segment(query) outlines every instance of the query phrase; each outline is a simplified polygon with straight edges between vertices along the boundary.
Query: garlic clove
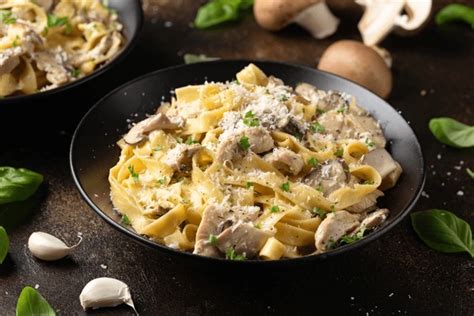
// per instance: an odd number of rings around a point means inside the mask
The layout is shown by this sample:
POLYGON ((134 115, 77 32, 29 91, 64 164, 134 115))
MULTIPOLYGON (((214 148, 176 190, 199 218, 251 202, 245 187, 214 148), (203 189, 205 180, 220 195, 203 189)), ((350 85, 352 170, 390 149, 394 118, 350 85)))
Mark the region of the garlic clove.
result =
POLYGON ((35 232, 30 235, 28 242, 28 247, 32 254, 37 258, 47 261, 51 261, 58 260, 70 254, 73 249, 79 245, 82 241, 82 237, 78 236, 80 239, 78 243, 72 247, 68 247, 64 242, 52 235, 42 232, 35 232))
POLYGON ((97 278, 89 282, 83 289, 79 297, 81 305, 85 311, 89 308, 95 309, 103 307, 114 307, 124 303, 132 308, 138 316, 138 313, 134 305, 128 285, 121 281, 113 278, 101 277, 103 278, 97 278))

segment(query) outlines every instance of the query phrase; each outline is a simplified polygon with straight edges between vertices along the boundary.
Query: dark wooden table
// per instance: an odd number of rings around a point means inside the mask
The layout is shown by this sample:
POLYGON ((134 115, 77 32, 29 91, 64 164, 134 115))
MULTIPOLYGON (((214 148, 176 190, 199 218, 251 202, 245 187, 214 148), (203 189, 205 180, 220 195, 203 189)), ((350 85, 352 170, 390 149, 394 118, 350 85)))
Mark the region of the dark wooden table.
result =
MULTIPOLYGON (((407 218, 389 233, 364 248, 321 263, 271 270, 229 270, 191 265, 176 258, 169 258, 135 243, 106 224, 82 201, 71 178, 68 160, 68 152, 71 135, 79 119, 95 101, 113 88, 141 74, 170 65, 181 63, 183 53, 203 53, 224 58, 250 58, 280 60, 315 66, 323 50, 336 39, 359 39, 356 25, 362 11, 350 1, 330 1, 334 11, 343 20, 338 33, 329 39, 317 41, 297 27, 291 27, 281 32, 272 34, 259 29, 251 15, 239 22, 208 31, 200 31, 189 27, 200 1, 187 0, 145 0, 146 22, 138 47, 120 66, 72 93, 29 104, 21 104, 0 113, 0 164, 31 168, 45 175, 47 192, 39 208, 25 223, 9 232, 11 243, 10 255, 0 269, 0 315, 14 315, 17 297, 24 285, 39 286, 39 290, 61 315, 83 315, 78 297, 84 285, 93 278, 107 276, 118 278, 129 284, 138 309, 142 315, 244 315, 248 314, 317 315, 399 315, 474 315, 474 262, 465 254, 442 254, 428 249, 415 235, 407 218), (40 262, 32 258, 26 247, 28 236, 38 230, 53 233, 73 243, 78 232, 82 232, 85 241, 70 258, 53 263, 40 262)), ((474 31, 463 24, 440 28, 431 23, 421 34, 410 38, 391 36, 382 43, 393 55, 395 86, 389 101, 411 124, 422 143, 428 170, 428 176, 424 194, 415 209, 445 208, 474 224, 473 181, 466 173, 466 167, 474 168, 473 151, 448 148, 435 141, 427 127, 430 117, 449 116, 474 125, 474 31)), ((131 311, 125 307, 96 311, 95 314, 132 315, 131 311)), ((451 1, 436 0, 435 10, 451 1)), ((459 1, 473 5, 474 1, 459 1)))

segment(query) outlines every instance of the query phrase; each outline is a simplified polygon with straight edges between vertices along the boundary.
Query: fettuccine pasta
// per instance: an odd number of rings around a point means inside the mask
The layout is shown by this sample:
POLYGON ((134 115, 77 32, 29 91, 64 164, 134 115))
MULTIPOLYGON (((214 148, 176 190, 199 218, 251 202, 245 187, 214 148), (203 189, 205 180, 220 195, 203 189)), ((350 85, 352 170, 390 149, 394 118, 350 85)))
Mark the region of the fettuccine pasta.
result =
POLYGON ((166 246, 200 255, 236 260, 251 259, 275 260, 283 258, 293 258, 326 251, 356 241, 382 224, 389 214, 389 210, 377 208, 377 198, 383 195, 382 191, 393 187, 402 171, 400 166, 385 149, 386 141, 379 125, 369 114, 357 105, 354 98, 342 92, 320 90, 308 84, 300 84, 294 89, 283 84, 281 80, 267 75, 251 63, 236 75, 236 80, 224 83, 215 82, 177 88, 171 103, 162 104, 156 113, 135 125, 118 143, 121 149, 120 161, 110 170, 111 199, 117 211, 123 215, 124 223, 132 225, 136 232, 166 246))
POLYGON ((115 12, 100 0, 0 0, 0 97, 24 94, 30 94, 40 91, 53 89, 86 76, 118 54, 124 42, 124 38, 121 33, 122 27, 115 12))

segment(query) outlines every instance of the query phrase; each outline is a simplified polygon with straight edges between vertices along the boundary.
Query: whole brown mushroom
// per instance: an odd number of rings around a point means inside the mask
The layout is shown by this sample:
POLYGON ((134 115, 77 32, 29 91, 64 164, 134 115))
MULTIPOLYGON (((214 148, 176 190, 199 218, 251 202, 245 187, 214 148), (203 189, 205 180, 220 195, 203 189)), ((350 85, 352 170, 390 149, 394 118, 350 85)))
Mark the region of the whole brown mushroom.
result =
POLYGON ((321 57, 318 67, 318 69, 332 73, 351 80, 370 90, 383 98, 387 98, 391 92, 392 86, 392 75, 390 69, 384 60, 374 49, 356 41, 348 40, 343 40, 334 43, 328 47, 321 57))

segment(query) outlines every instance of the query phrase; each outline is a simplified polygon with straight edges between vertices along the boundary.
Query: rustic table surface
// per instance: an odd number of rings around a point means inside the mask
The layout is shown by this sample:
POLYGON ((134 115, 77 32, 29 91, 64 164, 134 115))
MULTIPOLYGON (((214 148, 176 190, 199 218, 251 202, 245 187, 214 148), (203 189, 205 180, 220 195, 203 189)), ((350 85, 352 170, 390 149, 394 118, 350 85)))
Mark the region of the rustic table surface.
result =
MULTIPOLYGON (((134 242, 108 225, 95 214, 80 197, 71 178, 68 156, 71 135, 79 119, 95 101, 113 88, 139 75, 167 66, 182 63, 183 53, 202 53, 223 58, 245 58, 278 60, 314 66, 326 47, 337 39, 360 39, 356 26, 362 11, 351 1, 328 1, 342 21, 338 33, 329 39, 316 41, 298 27, 290 27, 279 33, 270 33, 260 29, 250 14, 241 21, 208 31, 193 30, 190 24, 201 1, 185 0, 144 0, 146 21, 138 46, 121 65, 101 77, 70 93, 31 104, 21 104, 0 113, 0 164, 30 168, 44 174, 47 183, 40 207, 21 225, 9 231, 11 242, 10 254, 0 269, 0 315, 14 315, 17 298, 24 285, 39 286, 39 290, 61 315, 83 315, 78 297, 84 285, 93 278, 107 276, 123 280, 130 286, 137 308, 142 315, 202 315, 291 314, 398 315, 474 315, 474 262, 465 254, 442 254, 429 249, 415 235, 407 218, 386 235, 363 248, 324 262, 274 270, 232 270, 191 265, 176 258, 169 258, 134 242), (79 231, 83 234, 84 242, 71 257, 54 263, 41 262, 31 257, 26 246, 28 235, 35 231, 52 232, 73 244, 79 231)), ((428 176, 425 191, 414 210, 445 208, 474 224, 473 181, 466 173, 466 167, 474 168, 473 151, 448 148, 435 141, 427 127, 430 117, 449 116, 474 125, 474 31, 464 24, 440 28, 431 23, 416 37, 404 38, 392 35, 382 43, 393 55, 395 86, 389 101, 410 122, 420 139, 428 168, 428 176)), ((131 315, 132 311, 125 307, 95 311, 94 314, 131 315)), ((451 1, 437 0, 435 11, 451 1)), ((473 0, 460 2, 474 5, 473 0)))

